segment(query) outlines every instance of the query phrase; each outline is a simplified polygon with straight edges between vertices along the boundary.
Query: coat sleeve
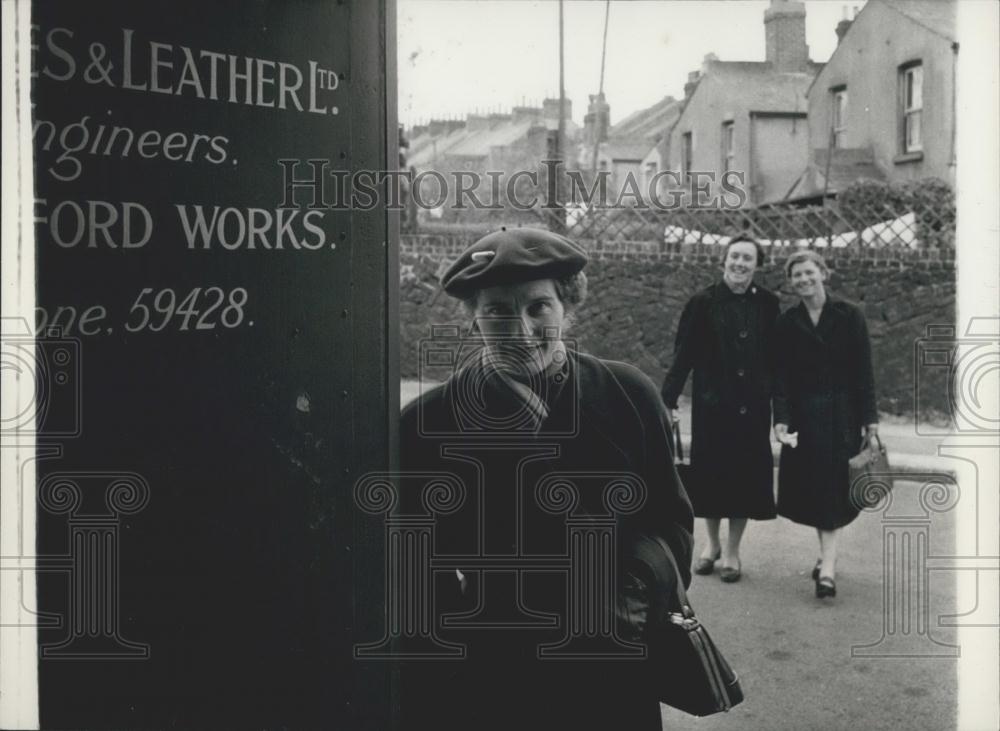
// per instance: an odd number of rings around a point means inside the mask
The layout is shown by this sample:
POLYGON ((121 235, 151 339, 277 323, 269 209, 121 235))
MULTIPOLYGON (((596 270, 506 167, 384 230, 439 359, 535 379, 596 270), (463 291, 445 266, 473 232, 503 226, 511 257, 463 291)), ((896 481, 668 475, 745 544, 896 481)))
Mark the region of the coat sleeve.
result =
POLYGON ((773 419, 775 424, 783 423, 790 426, 789 389, 789 361, 791 356, 790 329, 787 317, 783 316, 778 318, 774 331, 771 348, 774 371, 773 390, 773 419))
POLYGON ((701 329, 698 324, 701 319, 701 309, 697 296, 688 301, 683 310, 680 319, 676 336, 673 361, 666 375, 661 392, 663 402, 670 408, 676 409, 678 399, 683 389, 688 376, 693 367, 697 350, 697 338, 701 329))
POLYGON ((641 532, 657 534, 666 541, 676 560, 684 586, 689 586, 691 579, 690 569, 693 544, 693 513, 690 501, 674 466, 671 426, 665 405, 657 396, 654 385, 643 375, 644 382, 639 393, 631 397, 640 402, 635 404, 642 420, 643 438, 643 477, 648 493, 646 506, 635 529, 641 532))
POLYGON ((856 407, 865 425, 877 423, 878 419, 871 345, 870 338, 865 317, 860 308, 853 308, 856 322, 853 329, 856 339, 855 350, 857 354, 855 378, 855 387, 856 407))

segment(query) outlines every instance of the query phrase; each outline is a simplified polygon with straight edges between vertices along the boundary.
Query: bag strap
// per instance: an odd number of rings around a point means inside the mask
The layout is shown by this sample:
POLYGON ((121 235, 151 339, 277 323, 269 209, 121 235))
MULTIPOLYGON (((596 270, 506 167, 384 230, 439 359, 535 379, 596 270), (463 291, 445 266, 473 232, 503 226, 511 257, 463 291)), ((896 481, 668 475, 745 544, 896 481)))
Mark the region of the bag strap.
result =
POLYGON ((675 463, 683 463, 684 457, 684 453, 680 430, 679 420, 671 425, 673 433, 675 449, 675 463))
POLYGON ((861 450, 866 450, 873 451, 873 440, 877 445, 877 452, 884 452, 885 450, 883 443, 880 437, 877 433, 871 434, 867 433, 862 438, 861 450))

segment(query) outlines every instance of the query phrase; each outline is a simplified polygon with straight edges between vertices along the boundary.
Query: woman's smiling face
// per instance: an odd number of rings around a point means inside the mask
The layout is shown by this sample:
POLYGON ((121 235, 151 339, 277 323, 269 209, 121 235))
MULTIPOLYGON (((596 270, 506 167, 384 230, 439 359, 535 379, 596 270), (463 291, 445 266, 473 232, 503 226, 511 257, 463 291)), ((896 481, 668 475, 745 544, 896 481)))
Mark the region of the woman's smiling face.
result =
POLYGON ((752 243, 747 241, 740 241, 729 246, 724 263, 724 270, 726 279, 733 284, 740 285, 747 285, 752 279, 757 266, 758 255, 756 246, 752 243))
POLYGON ((824 292, 824 282, 826 278, 825 274, 815 262, 807 260, 793 264, 789 277, 792 286, 796 293, 803 298, 816 296, 824 292))

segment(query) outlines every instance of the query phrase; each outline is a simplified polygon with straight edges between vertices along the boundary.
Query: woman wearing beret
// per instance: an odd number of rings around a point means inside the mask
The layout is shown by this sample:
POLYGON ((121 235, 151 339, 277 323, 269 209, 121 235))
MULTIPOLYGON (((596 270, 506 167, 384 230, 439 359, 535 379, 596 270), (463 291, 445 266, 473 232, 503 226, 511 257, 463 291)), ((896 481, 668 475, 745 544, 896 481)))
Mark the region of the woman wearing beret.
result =
POLYGON ((755 240, 737 237, 726 246, 721 280, 692 296, 682 311, 676 336, 674 360, 663 382, 662 397, 675 420, 678 400, 689 373, 693 371, 690 468, 685 484, 697 517, 704 517, 709 538, 694 566, 695 574, 711 575, 715 562, 720 560, 720 580, 730 583, 741 579, 740 544, 748 519, 765 520, 775 518, 773 490, 773 460, 770 442, 772 374, 771 353, 773 331, 779 312, 778 297, 752 281, 756 269, 764 260, 763 250, 755 240), (728 534, 724 543, 720 535, 721 521, 728 517, 728 534))
MULTIPOLYGON (((404 476, 446 472, 457 477, 467 494, 461 508, 439 519, 435 555, 483 555, 489 561, 440 572, 435 606, 449 618, 440 624, 443 640, 466 644, 466 660, 402 665, 400 718, 405 728, 464 729, 661 729, 659 703, 641 663, 606 658, 610 636, 593 637, 581 656, 567 659, 565 652, 581 652, 582 645, 562 645, 572 629, 616 626, 618 639, 638 643, 651 601, 647 575, 629 560, 629 546, 641 536, 655 535, 665 540, 682 568, 690 561, 692 513, 671 458, 669 420, 654 385, 637 368, 576 352, 562 337, 586 294, 585 251, 563 236, 541 230, 521 228, 494 232, 469 247, 441 278, 446 293, 461 300, 472 322, 469 346, 449 380, 410 403, 401 416, 401 464, 404 476), (615 589, 589 616, 569 595, 583 584, 558 567, 571 552, 569 529, 580 531, 613 529, 614 541, 595 543, 594 550, 614 549, 612 564, 615 589), (537 563, 533 570, 519 570, 530 559, 537 563)), ((684 567, 677 580, 690 583, 684 567)), ((668 597, 675 587, 657 587, 668 597)), ((602 585, 596 573, 591 588, 602 585)))
POLYGON ((813 571, 817 598, 836 596, 835 574, 838 540, 842 527, 853 521, 859 512, 849 497, 849 459, 859 451, 863 433, 875 435, 878 429, 871 347, 865 317, 858 307, 826 292, 824 284, 829 272, 821 255, 806 249, 789 256, 785 268, 789 284, 802 301, 781 315, 776 332, 775 433, 783 445, 780 459, 778 513, 792 521, 817 528, 821 556, 813 571))

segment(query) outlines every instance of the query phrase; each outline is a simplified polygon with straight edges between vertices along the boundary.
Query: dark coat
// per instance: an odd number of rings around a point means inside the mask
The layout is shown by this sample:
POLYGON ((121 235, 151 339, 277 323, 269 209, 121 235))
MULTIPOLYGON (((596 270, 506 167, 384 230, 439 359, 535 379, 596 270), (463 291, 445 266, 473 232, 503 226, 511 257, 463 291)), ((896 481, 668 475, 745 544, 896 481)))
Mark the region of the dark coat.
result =
POLYGON ((743 295, 734 294, 722 280, 694 295, 684 307, 678 326, 673 362, 664 380, 661 397, 668 406, 675 409, 688 375, 693 369, 691 466, 685 481, 697 517, 774 519, 773 460, 770 442, 772 381, 771 351, 774 327, 780 310, 776 295, 755 284, 743 295))
POLYGON ((801 303, 781 314, 776 331, 776 362, 775 423, 786 423, 789 431, 798 433, 798 447, 783 446, 780 459, 778 513, 796 522, 826 530, 842 527, 855 519, 859 512, 849 500, 849 458, 858 453, 862 438, 862 426, 878 422, 870 341, 864 315, 857 306, 828 294, 817 325, 813 325, 805 306, 801 303))
MULTIPOLYGON (((540 508, 539 492, 547 477, 562 473, 579 491, 579 502, 571 517, 583 521, 608 514, 604 489, 618 476, 635 475, 645 484, 646 498, 634 514, 613 516, 618 551, 615 567, 621 580, 631 538, 644 532, 663 536, 674 552, 686 586, 690 580, 693 515, 673 465, 670 425, 654 385, 634 367, 570 352, 568 378, 538 434, 478 434, 458 428, 460 410, 473 411, 483 405, 469 396, 476 393, 477 378, 463 372, 409 404, 401 417, 401 466, 404 472, 450 472, 463 484, 468 496, 460 509, 437 520, 436 554, 483 554, 513 557, 512 564, 526 556, 566 557, 568 551, 566 514, 551 514, 540 508), (485 503, 482 528, 478 529, 480 499, 485 503)), ((660 729, 659 705, 645 683, 640 663, 617 661, 538 661, 538 644, 559 642, 571 621, 566 615, 567 574, 556 570, 484 575, 473 565, 461 570, 469 584, 459 593, 454 572, 439 572, 438 612, 461 611, 505 625, 508 629, 441 629, 444 640, 469 643, 467 661, 401 665, 401 714, 404 728, 466 729, 601 728, 660 729)))

